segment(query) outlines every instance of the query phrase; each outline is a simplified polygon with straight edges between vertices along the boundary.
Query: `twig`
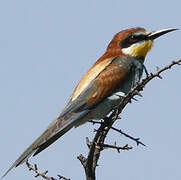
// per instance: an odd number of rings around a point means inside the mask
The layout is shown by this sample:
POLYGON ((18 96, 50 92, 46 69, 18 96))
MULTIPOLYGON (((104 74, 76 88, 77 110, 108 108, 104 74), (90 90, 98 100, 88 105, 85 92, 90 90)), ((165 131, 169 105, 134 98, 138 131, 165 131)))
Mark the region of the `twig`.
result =
MULTIPOLYGON (((140 144, 144 146, 147 146, 144 144, 140 141, 139 142, 140 138, 135 138, 127 134, 120 129, 114 128, 116 127, 112 127, 110 128, 120 133, 126 137, 136 142, 137 145, 141 145, 140 144)), ((91 144, 89 143, 91 143, 88 138, 89 137, 86 137, 86 141, 88 148, 89 146, 89 149, 91 144)), ((96 121, 90 120, 92 121, 88 121, 94 124, 102 124, 102 122, 96 121)), ((97 130, 93 130, 96 132, 97 132, 97 130)))
MULTIPOLYGON (((103 150, 109 148, 116 149, 119 151, 117 152, 121 152, 118 150, 129 150, 133 148, 127 145, 123 146, 124 147, 118 146, 116 145, 116 141, 114 144, 115 145, 105 144, 96 144, 96 146, 97 146, 103 150)), ((92 144, 92 142, 88 139, 90 138, 86 137, 86 143, 89 149, 91 148, 92 144)), ((84 160, 85 162, 85 159, 84 160)))
POLYGON ((115 149, 119 152, 117 153, 120 153, 120 150, 131 150, 132 148, 130 145, 129 147, 127 143, 126 145, 121 147, 122 146, 117 146, 116 143, 114 145, 104 144, 99 145, 104 148, 102 149, 108 149, 106 148, 115 149))
POLYGON ((135 138, 125 133, 120 129, 114 128, 116 127, 111 127, 112 130, 113 128, 113 130, 118 132, 125 136, 126 137, 136 142, 138 147, 139 143, 140 144, 144 146, 147 146, 144 144, 140 141, 139 142, 140 138, 135 138))
POLYGON ((86 167, 87 158, 85 158, 81 153, 78 157, 77 155, 77 159, 80 161, 84 168, 86 167))
MULTIPOLYGON (((27 161, 26 160, 26 164, 28 168, 30 171, 34 171, 36 173, 35 177, 42 177, 43 179, 50 180, 58 180, 56 178, 52 177, 50 177, 47 175, 48 171, 42 172, 39 171, 37 165, 35 164, 34 166, 32 165, 27 161)), ((58 176, 58 179, 69 180, 71 180, 63 176, 60 175, 56 175, 58 176)))
POLYGON ((43 178, 49 180, 54 180, 55 178, 50 177, 47 175, 48 171, 42 172, 39 171, 36 164, 34 166, 32 165, 27 161, 26 160, 26 164, 29 170, 31 171, 31 170, 35 172, 36 173, 35 177, 41 176, 43 178))
POLYGON ((97 121, 95 120, 89 120, 88 122, 92 123, 93 125, 96 124, 102 124, 102 120, 97 121))
POLYGON ((66 178, 66 177, 60 175, 56 175, 60 178, 58 179, 69 180, 71 180, 66 178))

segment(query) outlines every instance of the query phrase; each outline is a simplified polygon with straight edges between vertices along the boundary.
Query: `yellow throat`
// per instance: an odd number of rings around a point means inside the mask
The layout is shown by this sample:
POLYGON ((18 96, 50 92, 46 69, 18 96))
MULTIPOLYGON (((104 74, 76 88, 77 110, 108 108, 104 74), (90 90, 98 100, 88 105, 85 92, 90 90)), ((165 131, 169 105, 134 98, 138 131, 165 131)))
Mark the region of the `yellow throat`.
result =
POLYGON ((153 41, 151 40, 145 40, 147 41, 142 41, 132 45, 131 46, 127 48, 123 48, 122 51, 125 54, 136 58, 137 57, 141 57, 145 58, 146 55, 151 48, 153 44, 153 41))

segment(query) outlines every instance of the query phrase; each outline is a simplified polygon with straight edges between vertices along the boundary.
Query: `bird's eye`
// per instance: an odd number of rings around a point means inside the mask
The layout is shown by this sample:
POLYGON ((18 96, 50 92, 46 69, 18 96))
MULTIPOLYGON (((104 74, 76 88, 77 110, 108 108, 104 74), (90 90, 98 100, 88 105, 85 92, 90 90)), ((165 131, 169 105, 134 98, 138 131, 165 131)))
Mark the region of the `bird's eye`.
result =
POLYGON ((120 45, 123 49, 124 48, 131 46, 131 45, 136 43, 137 42, 141 41, 145 39, 145 36, 141 34, 132 34, 130 35, 123 40, 120 45))
POLYGON ((136 37, 135 35, 131 35, 129 38, 130 42, 135 42, 137 38, 136 37))

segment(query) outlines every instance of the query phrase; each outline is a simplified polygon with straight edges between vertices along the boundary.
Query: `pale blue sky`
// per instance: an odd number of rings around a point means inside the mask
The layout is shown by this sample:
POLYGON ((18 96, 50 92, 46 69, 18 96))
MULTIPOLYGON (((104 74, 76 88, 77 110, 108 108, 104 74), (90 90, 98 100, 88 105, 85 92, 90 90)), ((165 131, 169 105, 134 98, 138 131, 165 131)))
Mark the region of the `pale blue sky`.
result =
MULTIPOLYGON (((114 34, 123 29, 138 26, 144 27, 150 31, 170 27, 181 29, 180 14, 181 1, 148 1, 142 0, 138 1, 104 0, 79 0, 75 1, 47 0, 33 0, 29 1, 17 0, 0 0, 0 80, 1 84, 0 93, 0 117, 1 121, 0 132, 1 141, 0 170, 1 176, 11 164, 28 145, 47 127, 63 106, 76 84, 89 67, 101 56, 114 34)), ((117 127, 136 137, 140 137, 147 147, 140 146, 113 132, 109 133, 108 143, 112 143, 116 140, 119 145, 129 144, 135 148, 131 151, 118 153, 112 150, 106 150, 102 153, 97 170, 97 179, 151 180, 156 179, 172 180, 181 179, 181 141, 180 94, 181 88, 180 77, 181 67, 177 67, 163 74, 164 80, 155 79, 148 85, 143 93, 144 98, 138 98, 139 102, 128 105, 122 115, 122 120, 116 123, 117 127)), ((92 138, 94 126, 88 123, 82 127, 72 130, 39 155, 30 159, 30 163, 37 163, 42 170, 49 170, 49 176, 61 174, 74 180, 85 179, 83 168, 76 157, 81 153, 86 154, 88 150, 85 141, 86 136, 92 138)), ((165 65, 180 57, 181 30, 167 34, 156 41, 153 48, 147 57, 145 64, 149 72, 155 70, 157 66, 165 65)), ((33 176, 24 165, 9 173, 5 180, 20 179, 32 180, 33 176)))

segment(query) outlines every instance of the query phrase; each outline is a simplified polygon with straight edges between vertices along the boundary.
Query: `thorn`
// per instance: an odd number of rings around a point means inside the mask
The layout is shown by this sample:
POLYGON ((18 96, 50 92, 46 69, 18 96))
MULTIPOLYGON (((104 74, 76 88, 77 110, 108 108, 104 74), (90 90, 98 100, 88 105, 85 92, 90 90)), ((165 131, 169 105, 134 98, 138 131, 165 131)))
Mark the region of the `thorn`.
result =
POLYGON ((140 143, 142 146, 147 146, 138 140, 140 140, 140 138, 135 138, 137 145, 138 147, 140 143))
POLYGON ((135 90, 135 94, 141 97, 143 97, 141 93, 137 90, 135 90))
POLYGON ((136 98, 132 97, 133 100, 138 101, 136 98))
POLYGON ((131 99, 127 102, 132 103, 131 99))
POLYGON ((162 76, 161 77, 158 73, 157 77, 161 79, 163 79, 162 76))

